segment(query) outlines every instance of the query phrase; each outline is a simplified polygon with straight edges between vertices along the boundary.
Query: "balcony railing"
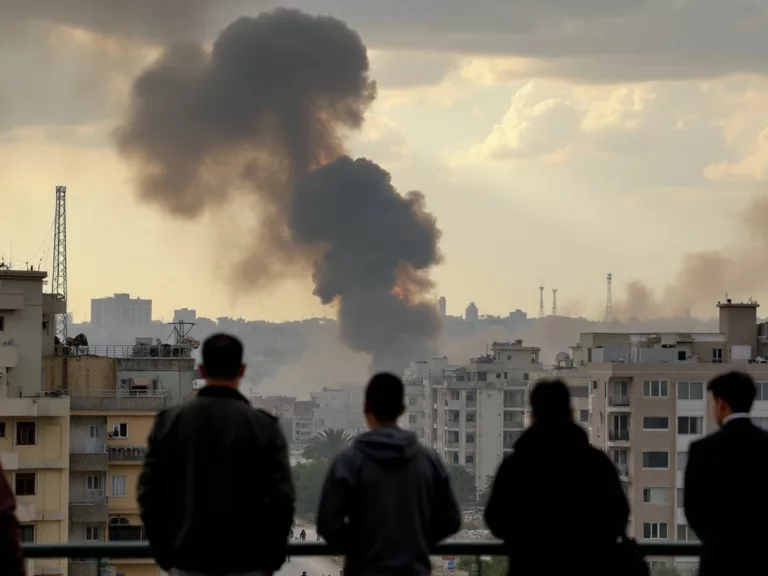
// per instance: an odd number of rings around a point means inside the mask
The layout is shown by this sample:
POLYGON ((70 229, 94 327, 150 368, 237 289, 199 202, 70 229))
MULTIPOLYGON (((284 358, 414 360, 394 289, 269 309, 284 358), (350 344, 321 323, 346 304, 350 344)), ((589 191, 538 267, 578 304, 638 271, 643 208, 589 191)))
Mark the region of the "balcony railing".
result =
POLYGON ((615 442, 620 441, 624 442, 625 441, 629 441, 629 429, 619 429, 617 430, 609 430, 609 441, 615 442))
MULTIPOLYGON (((108 559, 152 559, 148 542, 110 542, 87 544, 22 544, 25 558, 66 558, 82 560, 89 559, 96 560, 95 564, 106 566, 108 559)), ((506 556, 508 550, 500 541, 479 542, 475 541, 447 541, 436 546, 431 553, 436 556, 465 556, 475 557, 477 565, 476 575, 482 576, 483 562, 479 559, 484 556, 506 556)), ((640 550, 646 557, 651 556, 673 557, 678 556, 700 556, 701 545, 697 543, 652 543, 644 542, 639 544, 640 550)), ((332 548, 324 543, 288 543, 288 554, 292 557, 331 556, 341 556, 340 551, 332 548)))
POLYGON ((159 358, 163 359, 188 358, 192 357, 193 348, 189 346, 181 346, 165 344, 158 345, 108 345, 86 346, 63 345, 55 347, 54 352, 55 356, 97 356, 113 358, 136 359, 159 358))
POLYGON ((630 407, 630 396, 608 396, 608 405, 614 407, 630 407))
POLYGON ((114 462, 121 461, 142 461, 145 455, 146 449, 144 446, 109 446, 108 448, 109 460, 114 462))
POLYGON ((70 445, 70 454, 104 454, 107 452, 107 448, 106 444, 97 444, 93 445, 70 445))

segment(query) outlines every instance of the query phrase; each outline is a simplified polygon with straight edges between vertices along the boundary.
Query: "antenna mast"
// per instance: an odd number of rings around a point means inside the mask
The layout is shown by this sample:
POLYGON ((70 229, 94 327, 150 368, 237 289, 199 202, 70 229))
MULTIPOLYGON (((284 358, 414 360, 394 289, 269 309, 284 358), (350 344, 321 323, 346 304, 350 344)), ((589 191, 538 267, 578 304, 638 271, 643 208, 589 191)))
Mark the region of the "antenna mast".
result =
POLYGON ((67 315, 66 311, 67 297, 67 242, 66 219, 66 186, 56 186, 56 202, 54 230, 53 277, 53 287, 52 291, 58 301, 64 303, 64 309, 63 313, 56 314, 55 324, 56 328, 56 337, 61 345, 66 344, 67 336, 67 315))
POLYGON ((557 295, 558 289, 553 287, 552 292, 553 297, 552 304, 552 309, 551 314, 552 316, 556 316, 558 315, 557 304, 557 295))
POLYGON ((543 318, 545 316, 544 299, 544 290, 545 288, 542 283, 539 288, 540 293, 539 312, 539 318, 543 318))
POLYGON ((607 287, 606 304, 604 322, 613 322, 612 292, 612 274, 608 273, 606 278, 607 282, 607 287))

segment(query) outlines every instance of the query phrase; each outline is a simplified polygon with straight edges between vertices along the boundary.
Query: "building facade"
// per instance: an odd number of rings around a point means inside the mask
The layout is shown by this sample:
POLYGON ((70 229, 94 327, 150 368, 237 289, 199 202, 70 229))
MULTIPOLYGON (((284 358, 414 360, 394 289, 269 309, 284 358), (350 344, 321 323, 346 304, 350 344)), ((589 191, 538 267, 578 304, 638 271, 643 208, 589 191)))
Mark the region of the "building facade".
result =
POLYGON ((115 294, 111 297, 91 299, 91 315, 90 322, 92 326, 107 329, 119 329, 124 328, 138 330, 142 329, 150 325, 152 321, 152 301, 147 299, 131 298, 129 294, 115 294))
POLYGON ((411 363, 405 375, 406 399, 406 411, 401 421, 403 426, 417 434, 421 441, 435 449, 448 465, 463 466, 473 474, 478 494, 486 489, 505 454, 509 453, 525 426, 527 388, 532 374, 542 371, 538 347, 524 346, 522 340, 511 342, 494 342, 486 355, 471 359, 467 365, 449 365, 446 357, 411 363))
MULTIPOLYGON (((43 386, 52 393, 67 394, 71 408, 68 449, 70 462, 69 481, 69 541, 78 543, 107 541, 118 542, 145 540, 136 498, 137 481, 146 449, 146 441, 157 412, 194 396, 195 369, 190 349, 179 348, 170 354, 158 353, 157 346, 138 345, 130 347, 103 347, 79 350, 77 355, 65 355, 60 352, 44 359, 43 386), (104 350, 112 355, 99 356, 91 354, 91 350, 104 350)), ((127 576, 155 576, 160 574, 159 568, 149 559, 117 560, 108 569, 109 573, 127 576)), ((91 576, 95 569, 94 562, 71 560, 69 570, 70 576, 91 576)))
MULTIPOLYGON (((42 355, 54 349, 55 326, 54 315, 65 311, 65 303, 52 295, 43 293, 44 272, 1 269, 0 274, 0 459, 17 497, 17 516, 21 523, 21 541, 50 544, 67 542, 69 486, 69 433, 70 399, 64 396, 46 394, 41 384, 42 355)), ((61 559, 36 559, 28 561, 28 574, 66 574, 67 562, 61 559)))

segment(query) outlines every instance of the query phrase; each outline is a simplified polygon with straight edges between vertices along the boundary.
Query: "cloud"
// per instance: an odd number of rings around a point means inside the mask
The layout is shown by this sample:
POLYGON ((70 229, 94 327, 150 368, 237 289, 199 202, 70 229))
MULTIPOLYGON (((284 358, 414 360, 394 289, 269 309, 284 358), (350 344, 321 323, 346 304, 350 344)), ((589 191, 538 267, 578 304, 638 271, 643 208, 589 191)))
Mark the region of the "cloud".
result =
POLYGON ((752 152, 737 161, 724 161, 708 165, 704 172, 707 177, 713 180, 744 182, 763 182, 768 181, 768 128, 764 128, 760 133, 757 140, 757 144, 752 152))
POLYGON ((350 148, 355 155, 373 159, 388 168, 406 163, 411 158, 411 145, 396 122, 388 118, 373 113, 366 120, 361 133, 354 136, 350 143, 350 148))

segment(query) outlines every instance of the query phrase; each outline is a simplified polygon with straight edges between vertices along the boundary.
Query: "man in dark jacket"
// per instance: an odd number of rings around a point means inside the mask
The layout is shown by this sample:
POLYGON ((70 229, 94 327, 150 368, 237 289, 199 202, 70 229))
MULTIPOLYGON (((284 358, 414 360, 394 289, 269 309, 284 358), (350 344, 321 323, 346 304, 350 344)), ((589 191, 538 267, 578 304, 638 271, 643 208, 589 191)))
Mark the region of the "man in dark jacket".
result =
POLYGON ((725 576, 745 574, 768 574, 768 557, 765 550, 768 539, 768 527, 764 520, 768 513, 768 496, 765 487, 768 476, 768 433, 752 423, 748 416, 757 393, 755 383, 748 374, 732 372, 713 379, 708 386, 714 401, 714 416, 721 430, 690 444, 685 474, 684 511, 690 526, 702 542, 702 553, 700 561, 700 576, 725 576))
POLYGON ((569 390, 561 380, 538 382, 530 396, 533 423, 516 442, 513 453, 503 460, 493 483, 492 492, 485 511, 486 523, 494 535, 504 541, 508 549, 511 572, 516 576, 570 576, 574 574, 607 575, 620 574, 615 568, 616 542, 625 532, 629 514, 629 506, 615 467, 603 452, 591 446, 584 430, 573 421, 569 390))
POLYGON ((207 383, 196 398, 159 414, 149 438, 144 468, 139 480, 138 497, 142 520, 156 561, 165 570, 175 568, 181 576, 190 571, 197 576, 238 574, 243 576, 270 574, 278 570, 285 560, 289 530, 293 522, 294 496, 286 443, 276 418, 252 407, 237 389, 244 372, 242 343, 231 335, 217 334, 204 341, 200 370, 207 383))
POLYGON ((25 567, 20 545, 19 526, 15 513, 15 498, 3 469, 0 465, 0 576, 25 576, 25 567))
POLYGON ((320 503, 317 525, 318 531, 328 544, 345 554, 344 575, 349 576, 423 576, 430 573, 430 551, 438 542, 460 530, 461 517, 446 469, 436 454, 419 443, 415 435, 398 427, 396 421, 404 411, 404 388, 401 380, 392 374, 377 374, 369 381, 365 397, 365 415, 371 431, 361 435, 335 459, 327 475, 320 503))

